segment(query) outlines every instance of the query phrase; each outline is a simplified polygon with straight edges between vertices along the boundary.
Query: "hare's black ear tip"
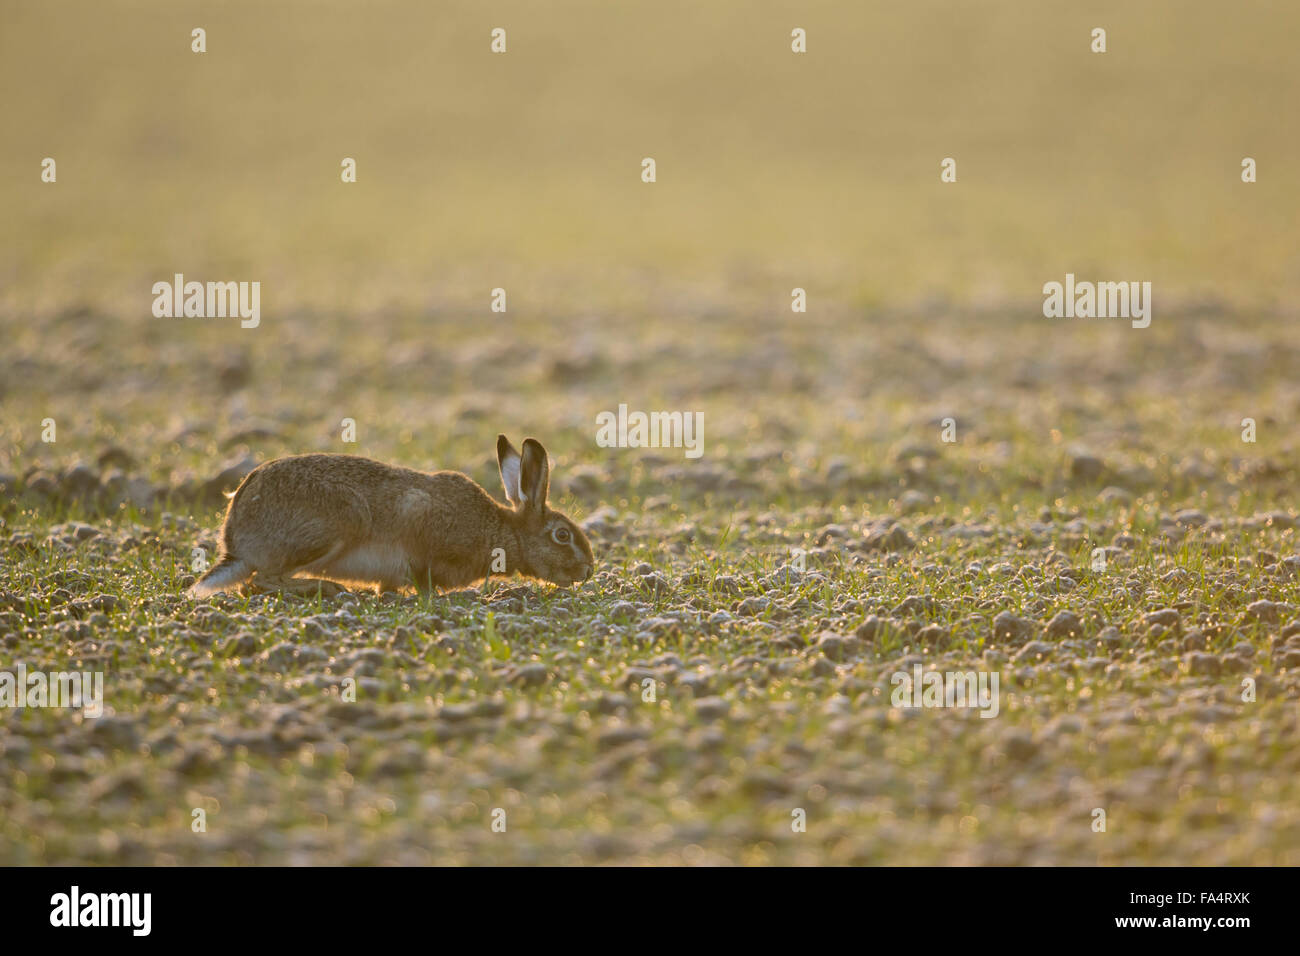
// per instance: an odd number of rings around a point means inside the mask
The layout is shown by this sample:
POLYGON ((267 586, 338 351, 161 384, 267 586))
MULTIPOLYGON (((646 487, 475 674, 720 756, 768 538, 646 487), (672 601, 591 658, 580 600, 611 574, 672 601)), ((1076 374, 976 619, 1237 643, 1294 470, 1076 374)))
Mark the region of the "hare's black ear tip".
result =
POLYGON ((504 433, 498 434, 496 445, 499 453, 503 453, 509 449, 510 443, 507 437, 504 433))

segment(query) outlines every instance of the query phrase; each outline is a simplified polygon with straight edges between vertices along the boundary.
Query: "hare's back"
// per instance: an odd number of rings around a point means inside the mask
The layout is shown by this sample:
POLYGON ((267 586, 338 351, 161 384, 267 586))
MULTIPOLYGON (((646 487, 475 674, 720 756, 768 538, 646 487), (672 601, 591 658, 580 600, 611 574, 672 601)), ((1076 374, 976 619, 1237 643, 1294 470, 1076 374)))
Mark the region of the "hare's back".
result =
POLYGON ((403 467, 390 465, 365 457, 340 454, 314 453, 278 458, 263 464, 250 473, 249 479, 257 478, 263 483, 273 483, 287 487, 301 486, 307 488, 323 485, 348 485, 367 487, 393 482, 406 482, 423 477, 424 473, 403 467))
POLYGON ((231 505, 231 517, 242 523, 272 521, 278 524, 296 524, 308 519, 330 518, 358 531, 369 526, 376 510, 382 510, 382 502, 397 495, 414 480, 418 480, 421 473, 394 467, 369 459, 349 455, 311 454, 281 458, 265 463, 250 473, 239 488, 231 505))

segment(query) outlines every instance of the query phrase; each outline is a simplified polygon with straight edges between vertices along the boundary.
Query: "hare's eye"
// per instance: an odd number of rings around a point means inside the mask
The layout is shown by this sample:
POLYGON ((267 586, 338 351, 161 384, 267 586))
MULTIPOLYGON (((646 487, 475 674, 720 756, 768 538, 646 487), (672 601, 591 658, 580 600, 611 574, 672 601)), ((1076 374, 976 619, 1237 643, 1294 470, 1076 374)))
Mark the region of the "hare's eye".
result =
POLYGON ((553 540, 559 544, 565 544, 569 543, 571 536, 570 532, 567 528, 559 527, 554 530, 552 534, 553 540))

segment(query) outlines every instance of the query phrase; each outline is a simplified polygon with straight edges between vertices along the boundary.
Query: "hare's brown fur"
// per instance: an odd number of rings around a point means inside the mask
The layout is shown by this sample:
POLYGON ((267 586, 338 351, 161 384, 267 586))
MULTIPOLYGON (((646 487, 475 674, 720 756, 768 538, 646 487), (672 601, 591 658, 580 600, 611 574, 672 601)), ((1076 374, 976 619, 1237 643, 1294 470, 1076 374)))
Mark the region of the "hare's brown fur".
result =
POLYGON ((246 582, 251 576, 259 587, 299 589, 319 583, 301 580, 301 575, 346 585, 372 585, 381 590, 462 588, 486 579, 496 568, 565 585, 589 578, 594 563, 586 537, 568 518, 545 505, 550 470, 543 447, 532 439, 525 442, 523 459, 502 435, 497 442, 502 478, 512 507, 501 505, 468 476, 454 471, 423 472, 350 455, 310 454, 280 458, 259 466, 244 479, 231 499, 222 531, 223 558, 192 589, 199 596, 246 582))

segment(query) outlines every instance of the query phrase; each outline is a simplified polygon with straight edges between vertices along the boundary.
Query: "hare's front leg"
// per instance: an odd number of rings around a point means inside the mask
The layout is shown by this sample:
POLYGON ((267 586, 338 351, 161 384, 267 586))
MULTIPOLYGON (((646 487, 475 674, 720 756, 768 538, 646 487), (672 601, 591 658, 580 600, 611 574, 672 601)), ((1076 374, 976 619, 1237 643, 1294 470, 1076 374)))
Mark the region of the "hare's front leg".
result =
POLYGON ((420 594, 438 594, 457 589, 473 582, 464 579, 465 577, 460 565, 453 560, 449 561, 435 559, 412 568, 410 575, 410 581, 420 594))

